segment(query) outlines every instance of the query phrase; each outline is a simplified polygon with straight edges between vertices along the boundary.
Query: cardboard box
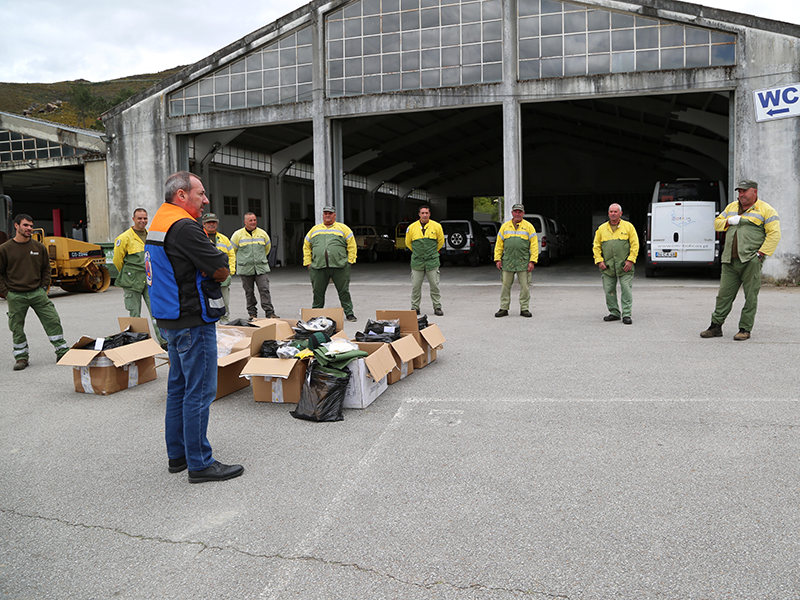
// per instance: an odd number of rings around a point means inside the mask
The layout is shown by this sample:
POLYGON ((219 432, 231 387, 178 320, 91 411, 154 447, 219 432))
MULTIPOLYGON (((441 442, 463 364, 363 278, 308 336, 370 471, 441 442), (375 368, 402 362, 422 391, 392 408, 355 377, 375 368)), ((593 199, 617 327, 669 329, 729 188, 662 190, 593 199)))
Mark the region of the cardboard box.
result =
POLYGON ((342 331, 345 318, 344 311, 341 307, 330 307, 332 308, 312 309, 307 308, 301 309, 301 320, 305 322, 315 317, 323 316, 334 320, 336 324, 336 332, 342 331))
MULTIPOLYGON (((88 344, 94 342, 102 349, 102 340, 84 336, 58 361, 59 365, 72 366, 75 392, 103 395, 111 394, 156 379, 155 356, 164 352, 159 344, 152 338, 110 350, 82 349, 88 344)), ((149 323, 146 318, 123 317, 118 319, 120 332, 128 330, 139 333, 150 333, 149 323)))
POLYGON ((262 343, 267 340, 283 340, 291 338, 294 332, 287 323, 275 323, 256 330, 251 339, 251 345, 247 362, 241 371, 240 376, 249 376, 252 385, 255 402, 298 403, 308 363, 306 360, 271 358, 262 358, 260 354, 262 343))
POLYGON ((376 320, 387 320, 396 319, 400 321, 401 333, 411 333, 423 350, 423 354, 415 358, 413 364, 415 369, 422 368, 437 359, 437 352, 446 340, 437 325, 432 324, 420 332, 416 312, 412 310, 377 310, 376 315, 376 320))
POLYGON ((390 343, 390 347, 396 366, 388 375, 387 380, 388 384, 391 385, 413 373, 414 369, 414 365, 413 360, 424 353, 423 349, 419 345, 414 338, 412 334, 403 334, 400 339, 390 343))
POLYGON ((347 367, 352 374, 346 390, 343 404, 343 408, 357 408, 362 409, 367 407, 381 394, 388 388, 387 376, 395 367, 395 361, 392 355, 388 344, 380 342, 353 342, 359 349, 369 353, 367 357, 358 359, 350 363, 347 367))

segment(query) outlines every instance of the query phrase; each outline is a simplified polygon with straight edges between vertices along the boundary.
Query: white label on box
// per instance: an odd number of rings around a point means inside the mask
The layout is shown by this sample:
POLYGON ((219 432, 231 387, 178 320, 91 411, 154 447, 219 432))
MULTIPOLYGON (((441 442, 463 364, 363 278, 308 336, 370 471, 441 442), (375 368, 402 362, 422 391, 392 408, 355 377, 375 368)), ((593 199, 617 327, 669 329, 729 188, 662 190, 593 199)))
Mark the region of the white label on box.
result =
POLYGON ((126 365, 128 372, 128 388, 133 387, 138 385, 139 374, 138 371, 138 364, 134 362, 126 365))
POLYGON ((80 369, 81 383, 85 393, 90 394, 94 393, 91 383, 91 378, 90 371, 89 367, 75 367, 76 369, 80 369))
POLYGON ((279 378, 272 378, 272 387, 271 385, 272 393, 272 402, 279 403, 283 403, 283 391, 282 386, 283 379, 279 378))

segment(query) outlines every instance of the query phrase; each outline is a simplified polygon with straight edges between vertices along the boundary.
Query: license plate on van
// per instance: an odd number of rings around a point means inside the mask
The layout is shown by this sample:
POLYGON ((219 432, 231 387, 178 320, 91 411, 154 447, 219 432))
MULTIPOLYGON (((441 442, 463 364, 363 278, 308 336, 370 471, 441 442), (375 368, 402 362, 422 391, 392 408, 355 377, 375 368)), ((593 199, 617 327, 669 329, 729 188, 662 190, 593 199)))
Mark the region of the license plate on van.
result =
POLYGON ((658 250, 655 254, 657 258, 677 258, 678 252, 676 251, 664 251, 658 252, 658 250))

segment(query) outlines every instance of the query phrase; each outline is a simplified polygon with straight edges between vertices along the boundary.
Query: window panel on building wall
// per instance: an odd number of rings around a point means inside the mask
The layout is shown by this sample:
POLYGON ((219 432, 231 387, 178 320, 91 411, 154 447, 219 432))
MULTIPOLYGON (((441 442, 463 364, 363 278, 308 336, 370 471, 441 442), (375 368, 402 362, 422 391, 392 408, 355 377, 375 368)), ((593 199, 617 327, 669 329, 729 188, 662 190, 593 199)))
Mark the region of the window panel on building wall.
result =
MULTIPOLYGON (((310 88, 312 77, 312 34, 310 26, 306 26, 245 56, 171 95, 169 104, 171 117, 226 110, 234 110, 290 102, 307 101, 311 99, 310 88)), ((339 21, 343 31, 339 34, 338 48, 333 41, 327 49, 342 58, 344 54, 344 45, 341 39, 344 34, 344 23, 339 21)))
POLYGON ((736 64, 736 36, 727 32, 715 31, 608 10, 603 10, 555 0, 518 0, 518 76, 522 79, 579 75, 584 67, 586 74, 617 73, 730 65, 736 64), (532 61, 541 55, 539 64, 532 61))
POLYGON ((502 0, 357 0, 343 9, 327 14, 325 21, 327 95, 371 93, 501 81, 502 77, 502 0), (346 45, 351 39, 361 44, 360 55, 365 57, 364 73, 358 74, 331 68, 336 57, 334 43, 343 41, 346 45), (381 78, 374 77, 365 85, 363 81, 356 85, 333 83, 340 79, 372 77, 381 74, 381 78), (367 67, 366 57, 380 55, 380 71, 375 72, 376 62, 367 67), (351 18, 361 21, 361 31, 356 27, 348 27, 347 21, 351 18))

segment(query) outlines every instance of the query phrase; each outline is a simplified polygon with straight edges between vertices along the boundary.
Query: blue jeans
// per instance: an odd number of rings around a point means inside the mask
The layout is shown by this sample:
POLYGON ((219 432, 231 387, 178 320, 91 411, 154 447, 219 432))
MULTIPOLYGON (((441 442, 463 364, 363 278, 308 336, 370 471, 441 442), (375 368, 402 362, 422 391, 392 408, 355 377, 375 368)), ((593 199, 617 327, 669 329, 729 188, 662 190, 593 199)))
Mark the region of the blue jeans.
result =
POLYGON ((186 458, 188 470, 193 471, 202 470, 213 464, 212 451, 207 435, 210 406, 216 396, 217 386, 217 347, 215 323, 181 329, 160 329, 162 336, 167 340, 170 363, 165 423, 165 437, 169 459, 186 458))

